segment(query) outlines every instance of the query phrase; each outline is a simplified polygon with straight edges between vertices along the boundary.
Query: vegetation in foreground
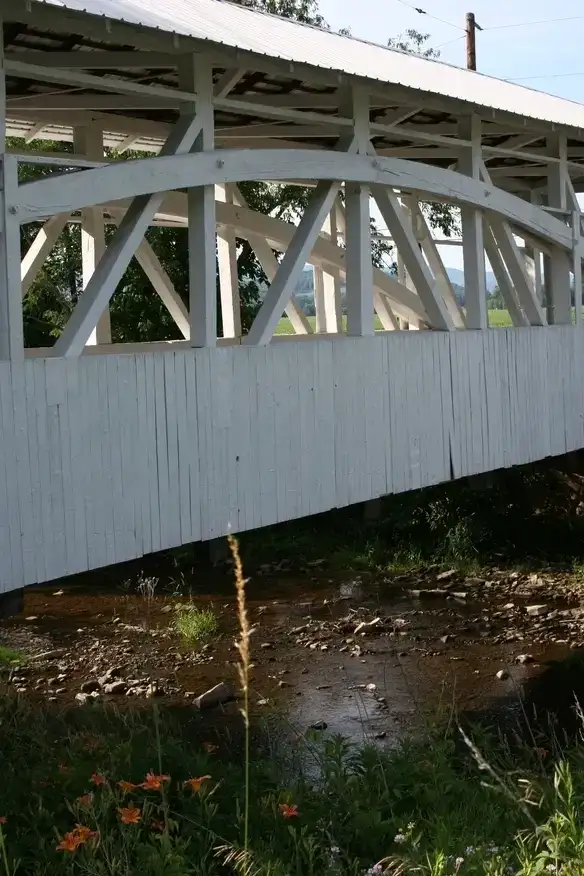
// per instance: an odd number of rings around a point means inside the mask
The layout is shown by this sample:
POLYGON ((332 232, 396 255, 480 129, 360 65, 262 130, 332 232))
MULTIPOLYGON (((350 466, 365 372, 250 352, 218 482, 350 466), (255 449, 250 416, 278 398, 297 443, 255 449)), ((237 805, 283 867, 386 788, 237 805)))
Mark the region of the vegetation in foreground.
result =
POLYGON ((584 874, 584 750, 577 744, 563 751, 537 747, 537 741, 516 750, 475 731, 476 752, 449 733, 434 729, 392 751, 350 746, 340 739, 302 738, 295 747, 272 741, 269 731, 251 742, 248 854, 243 853, 245 822, 245 768, 238 740, 210 738, 196 713, 177 715, 147 711, 119 712, 94 706, 61 711, 36 708, 14 698, 1 701, 0 872, 3 876, 78 874, 93 876, 208 876, 233 873, 261 876, 359 876, 373 874, 528 876, 550 872, 571 876, 584 874))
POLYGON ((10 666, 25 662, 26 657, 16 650, 5 646, 0 645, 0 667, 6 666, 10 667, 10 666))
POLYGON ((177 606, 175 623, 177 631, 186 643, 197 646, 204 644, 218 634, 219 627, 218 618, 211 609, 202 609, 194 605, 181 605, 177 606))

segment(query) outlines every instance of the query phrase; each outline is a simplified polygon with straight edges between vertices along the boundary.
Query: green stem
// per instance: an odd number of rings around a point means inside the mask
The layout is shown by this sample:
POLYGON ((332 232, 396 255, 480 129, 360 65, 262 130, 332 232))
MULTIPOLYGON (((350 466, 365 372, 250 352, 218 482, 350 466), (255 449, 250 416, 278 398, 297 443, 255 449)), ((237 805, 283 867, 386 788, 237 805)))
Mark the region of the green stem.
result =
POLYGON ((2 858, 4 866, 6 876, 11 876, 11 872, 9 866, 5 841, 3 830, 0 824, 0 848, 2 852, 2 858))

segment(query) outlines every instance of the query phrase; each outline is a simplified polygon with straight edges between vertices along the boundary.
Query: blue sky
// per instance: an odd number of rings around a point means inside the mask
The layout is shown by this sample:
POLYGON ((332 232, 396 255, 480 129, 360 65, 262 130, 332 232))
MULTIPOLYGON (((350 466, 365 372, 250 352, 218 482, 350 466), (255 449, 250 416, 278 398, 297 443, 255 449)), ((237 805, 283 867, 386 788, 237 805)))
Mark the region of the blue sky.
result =
MULTIPOLYGON (((321 12, 333 29, 349 27, 353 36, 381 43, 411 28, 431 35, 427 44, 440 48, 441 60, 461 66, 466 65, 464 30, 466 12, 474 11, 477 21, 485 30, 477 34, 477 66, 480 72, 506 79, 521 80, 520 84, 584 103, 584 5, 581 0, 560 0, 554 4, 545 0, 422 0, 319 0, 321 12), (408 6, 419 6, 429 14, 420 15, 408 6), (568 19, 574 19, 551 23, 549 19, 568 19), (547 21, 543 25, 532 22, 547 21)), ((462 267, 462 253, 457 247, 442 248, 443 259, 448 267, 462 267)))

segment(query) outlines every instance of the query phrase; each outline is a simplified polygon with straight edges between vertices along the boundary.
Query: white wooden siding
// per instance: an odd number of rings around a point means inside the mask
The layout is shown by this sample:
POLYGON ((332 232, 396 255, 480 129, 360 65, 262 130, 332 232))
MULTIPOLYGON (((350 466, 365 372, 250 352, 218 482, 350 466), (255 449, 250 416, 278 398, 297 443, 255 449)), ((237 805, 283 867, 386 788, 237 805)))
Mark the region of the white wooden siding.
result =
POLYGON ((0 592, 136 557, 153 551, 312 514, 382 496, 584 448, 584 332, 576 327, 560 326, 457 332, 397 332, 372 338, 326 338, 253 347, 239 347, 84 357, 75 360, 35 359, 19 364, 0 363, 0 552, 0 592))

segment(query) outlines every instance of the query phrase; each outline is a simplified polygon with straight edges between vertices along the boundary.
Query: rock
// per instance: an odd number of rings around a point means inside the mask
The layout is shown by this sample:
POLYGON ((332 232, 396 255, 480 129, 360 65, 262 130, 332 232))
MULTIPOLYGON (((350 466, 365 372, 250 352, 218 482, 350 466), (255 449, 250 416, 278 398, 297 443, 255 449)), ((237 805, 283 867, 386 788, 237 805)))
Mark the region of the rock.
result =
POLYGON ((325 721, 319 721, 310 725, 310 729, 317 731, 323 731, 327 729, 328 725, 325 721))
POLYGON ((382 740, 386 738, 387 737, 387 733, 386 731, 382 731, 375 734, 374 737, 377 740, 382 740))
POLYGON ((100 682, 96 679, 89 679, 83 682, 80 689, 82 693, 91 693, 100 689, 100 682))
POLYGON ((441 637, 440 636, 440 641, 444 644, 446 644, 454 638, 452 635, 447 634, 441 637))
POLYGON ((504 669, 500 669, 496 674, 496 678, 499 680, 503 681, 508 679, 509 677, 509 672, 504 669))
POLYGON ((265 642, 260 645, 260 648, 265 650, 272 649, 274 646, 272 642, 265 642))
POLYGON ((234 699, 234 693, 231 685, 225 682, 221 682, 198 697, 194 701, 195 706, 200 709, 212 708, 216 706, 230 701, 234 699))
POLYGON ((278 683, 278 687, 281 688, 286 688, 294 686, 289 682, 284 680, 280 680, 278 683))
POLYGON ((61 589, 53 593, 54 596, 60 596, 64 595, 64 590, 61 589))
POLYGON ((522 665, 529 664, 534 662, 534 657, 530 654, 521 654, 516 656, 515 662, 522 665))
POLYGON ((145 694, 146 697, 150 698, 164 695, 164 689, 156 683, 150 683, 146 689, 145 694))
POLYGON ((451 569, 440 573, 436 576, 436 581, 446 581, 450 580, 455 577, 457 573, 455 569, 451 569))
POLYGON ((61 649, 53 649, 34 655, 33 660, 43 660, 56 659, 63 656, 65 650, 61 649))
POLYGON ((31 622, 36 621, 38 618, 38 616, 29 616, 25 618, 26 621, 31 622))
POLYGON ((122 680, 117 680, 104 686, 104 692, 107 694, 125 694, 127 690, 127 683, 122 680))
POLYGON ((536 604, 525 607, 527 614, 531 617, 539 617, 547 615, 549 611, 548 605, 544 604, 536 604))
MULTIPOLYGON (((81 704, 85 704, 89 698, 89 694, 80 692, 76 694, 75 699, 81 704)), ((50 697, 49 699, 50 701, 54 698, 50 697)))
POLYGON ((511 610, 515 608, 515 607, 514 603, 508 603, 503 606, 504 611, 505 610, 511 610))
POLYGON ((355 635, 359 633, 362 633, 378 625, 381 621, 381 617, 377 617, 372 620, 368 622, 363 622, 359 623, 355 629, 353 634, 355 635))
POLYGON ((99 683, 101 687, 104 687, 119 677, 122 671, 122 667, 111 667, 106 671, 104 675, 99 678, 99 683))

